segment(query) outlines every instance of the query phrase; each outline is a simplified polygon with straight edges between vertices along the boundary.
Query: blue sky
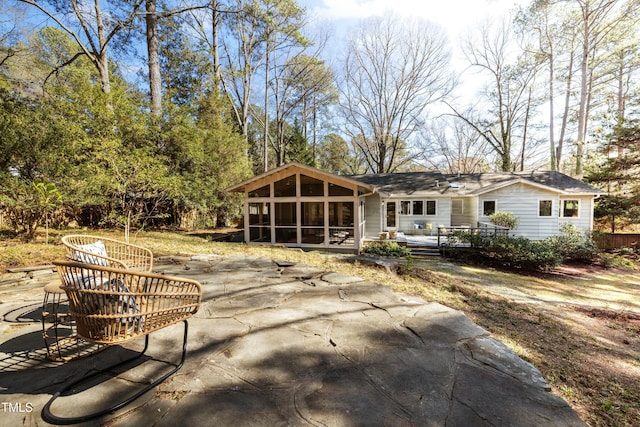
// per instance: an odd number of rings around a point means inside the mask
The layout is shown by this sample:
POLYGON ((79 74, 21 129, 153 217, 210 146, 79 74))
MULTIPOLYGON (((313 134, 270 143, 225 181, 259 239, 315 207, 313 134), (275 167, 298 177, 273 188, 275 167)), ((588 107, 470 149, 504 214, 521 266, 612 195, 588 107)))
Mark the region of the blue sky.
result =
POLYGON ((476 24, 488 18, 505 15, 516 5, 528 5, 532 0, 371 0, 298 0, 318 21, 328 21, 339 27, 347 27, 357 20, 371 16, 384 14, 392 11, 401 16, 418 16, 437 23, 446 29, 452 41, 470 29, 476 24))
MULTIPOLYGON (((523 6, 530 4, 532 0, 298 0, 298 3, 306 7, 310 20, 311 27, 317 26, 326 30, 331 34, 331 40, 328 48, 323 54, 325 60, 335 65, 341 53, 341 47, 348 37, 349 33, 357 24, 359 20, 373 16, 380 16, 392 12, 402 17, 420 17, 433 22, 444 28, 448 34, 451 45, 452 59, 452 65, 459 73, 467 66, 459 46, 459 41, 480 24, 489 20, 498 19, 509 15, 510 11, 518 5, 523 6)), ((477 81, 477 77, 469 76, 472 81, 477 81)))

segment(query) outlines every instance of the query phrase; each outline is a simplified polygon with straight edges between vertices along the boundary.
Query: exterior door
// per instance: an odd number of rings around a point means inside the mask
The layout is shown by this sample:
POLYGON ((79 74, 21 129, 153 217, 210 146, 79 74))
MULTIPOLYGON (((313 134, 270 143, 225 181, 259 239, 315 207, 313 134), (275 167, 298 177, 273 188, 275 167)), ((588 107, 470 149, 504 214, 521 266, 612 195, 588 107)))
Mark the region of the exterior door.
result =
POLYGON ((391 228, 397 228, 397 202, 393 201, 389 201, 385 203, 385 213, 384 232, 391 228))

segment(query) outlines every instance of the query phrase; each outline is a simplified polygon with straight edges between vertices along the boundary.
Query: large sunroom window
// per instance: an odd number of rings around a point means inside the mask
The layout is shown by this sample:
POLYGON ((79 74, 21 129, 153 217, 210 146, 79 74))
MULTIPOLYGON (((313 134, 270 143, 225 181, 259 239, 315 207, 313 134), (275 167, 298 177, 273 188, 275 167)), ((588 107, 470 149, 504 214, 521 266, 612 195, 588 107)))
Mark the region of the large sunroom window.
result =
POLYGON ((251 242, 271 242, 270 212, 270 203, 250 203, 248 208, 249 214, 249 237, 251 242))
POLYGON ((274 182, 274 197, 296 197, 296 176, 292 175, 281 180, 274 182))
POLYGON ((270 195, 270 187, 271 186, 268 185, 261 187, 251 191, 249 191, 249 197, 251 198, 264 197, 269 197, 270 195))
POLYGON ((352 242, 355 235, 354 232, 354 221, 355 215, 353 202, 329 202, 329 230, 330 244, 345 244, 348 240, 352 242))
POLYGON ((311 172, 307 174, 298 172, 287 176, 280 175, 277 180, 266 185, 262 182, 253 185, 262 186, 248 191, 246 219, 248 227, 247 239, 251 242, 278 243, 290 245, 344 245, 352 247, 356 245, 355 213, 357 191, 355 187, 350 188, 321 179, 311 172))
POLYGON ((300 186, 301 196, 317 196, 322 197, 324 194, 324 182, 320 180, 304 175, 300 175, 300 186))
POLYGON ((329 196, 353 196, 354 193, 353 190, 336 184, 331 183, 330 182, 328 186, 329 196))

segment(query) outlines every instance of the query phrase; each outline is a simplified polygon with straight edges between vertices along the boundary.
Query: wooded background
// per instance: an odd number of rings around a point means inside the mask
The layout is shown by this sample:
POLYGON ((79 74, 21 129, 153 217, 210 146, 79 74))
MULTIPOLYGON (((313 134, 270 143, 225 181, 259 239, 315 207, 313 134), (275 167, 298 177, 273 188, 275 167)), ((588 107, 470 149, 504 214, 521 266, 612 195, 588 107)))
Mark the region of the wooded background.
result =
POLYGON ((633 228, 640 220, 640 35, 640 0, 538 0, 513 11, 510 19, 489 21, 471 30, 460 44, 453 43, 436 23, 390 15, 362 20, 345 40, 335 40, 295 0, 168 0, 118 0, 87 2, 75 0, 0 0, 0 226, 30 235, 42 224, 117 227, 167 226, 189 228, 229 225, 240 213, 240 201, 224 192, 227 186, 292 160, 342 174, 379 173, 432 169, 452 173, 529 170, 536 168, 558 170, 588 181, 611 193, 599 200, 596 212, 603 227, 614 231, 633 228), (453 55, 466 58, 463 72, 452 65, 453 55), (469 76, 476 84, 469 90, 469 76))

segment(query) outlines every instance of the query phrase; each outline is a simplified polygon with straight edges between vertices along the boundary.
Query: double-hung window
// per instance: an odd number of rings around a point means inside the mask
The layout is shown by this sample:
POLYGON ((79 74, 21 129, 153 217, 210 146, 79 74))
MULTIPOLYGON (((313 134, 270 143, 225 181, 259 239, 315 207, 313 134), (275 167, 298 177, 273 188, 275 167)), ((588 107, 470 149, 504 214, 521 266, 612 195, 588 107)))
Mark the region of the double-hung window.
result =
POLYGON ((568 218, 575 218, 579 217, 579 200, 563 200, 562 216, 568 218))
POLYGON ((414 200, 412 201, 404 200, 400 202, 400 215, 425 216, 436 215, 436 200, 414 200))
POLYGON ((426 200, 425 203, 425 215, 436 215, 436 200, 426 200))
POLYGON ((483 203, 483 216, 487 216, 491 215, 496 212, 496 201, 494 200, 484 200, 483 203))
POLYGON ((552 215, 553 209, 553 204, 552 200, 540 200, 539 203, 539 211, 538 215, 541 217, 551 217, 552 215))

